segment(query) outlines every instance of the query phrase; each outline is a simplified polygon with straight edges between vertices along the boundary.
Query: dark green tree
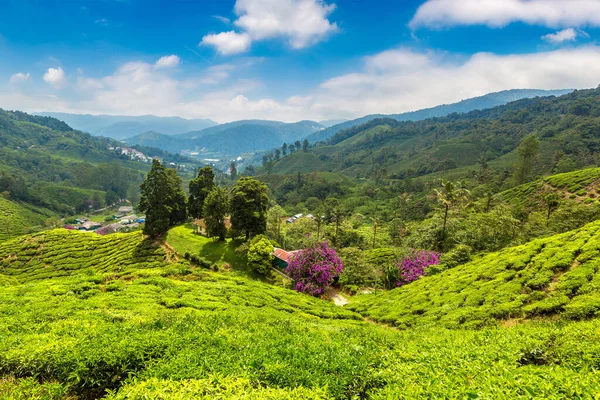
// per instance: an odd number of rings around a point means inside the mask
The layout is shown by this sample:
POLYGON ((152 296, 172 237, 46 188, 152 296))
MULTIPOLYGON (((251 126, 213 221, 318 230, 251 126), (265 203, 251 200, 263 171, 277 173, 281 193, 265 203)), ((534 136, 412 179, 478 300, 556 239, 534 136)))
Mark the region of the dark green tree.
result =
POLYGON ((229 199, 228 192, 224 189, 216 186, 209 194, 206 199, 204 205, 204 220, 209 237, 218 237, 221 241, 225 240, 225 236, 227 231, 225 224, 225 218, 229 211, 229 199))
POLYGON ((521 142, 517 150, 518 156, 518 161, 515 166, 514 175, 515 183, 519 185, 527 182, 530 178, 534 169, 535 164, 539 157, 539 139, 534 135, 530 135, 521 142))
POLYGON ((171 204, 171 198, 169 180, 167 173, 163 165, 157 160, 153 160, 152 167, 146 178, 141 185, 141 198, 139 206, 140 211, 146 214, 146 220, 143 232, 153 238, 158 238, 167 233, 170 226, 171 214, 172 209, 171 204))
POLYGON ((283 156, 286 156, 287 154, 288 149, 288 145, 285 143, 282 145, 282 149, 281 149, 283 156))
POLYGON ((265 233, 267 222, 267 211, 269 202, 268 193, 268 189, 265 184, 250 177, 241 177, 231 190, 230 201, 231 218, 232 228, 236 231, 244 234, 247 240, 251 237, 265 233))
POLYGON ((238 175, 236 166, 235 161, 232 161, 230 165, 230 176, 232 181, 234 181, 237 179, 237 175, 238 175))
POLYGON ((298 140, 296 140, 295 143, 295 147, 296 151, 300 151, 302 145, 300 141, 298 140))
POLYGON ((345 216, 345 211, 339 199, 333 197, 329 197, 325 200, 324 207, 324 211, 325 219, 327 223, 335 223, 335 244, 337 245, 338 241, 339 227, 345 216))
POLYGON ((205 200, 208 195, 215 187, 213 170, 210 166, 206 166, 198 170, 197 176, 189 183, 190 196, 188 202, 190 216, 199 219, 203 217, 203 209, 205 200))
POLYGON ((275 160, 280 160, 281 156, 281 151, 278 149, 276 149, 274 155, 275 153, 275 160))
POLYGON ((182 186, 182 181, 175 169, 167 169, 166 172, 169 186, 168 191, 170 198, 170 205, 171 209, 170 216, 170 226, 174 226, 183 223, 187 220, 187 212, 186 195, 182 186))
POLYGON ((307 139, 304 139, 303 143, 302 141, 302 148, 304 152, 307 152, 309 147, 309 141, 307 139))

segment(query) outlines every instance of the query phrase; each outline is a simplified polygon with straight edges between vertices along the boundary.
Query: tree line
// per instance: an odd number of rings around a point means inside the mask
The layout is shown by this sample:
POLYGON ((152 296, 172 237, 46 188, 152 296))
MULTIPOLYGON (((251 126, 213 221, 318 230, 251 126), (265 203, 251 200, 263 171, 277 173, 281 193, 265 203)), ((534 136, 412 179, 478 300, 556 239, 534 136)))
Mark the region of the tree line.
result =
POLYGON ((188 218, 203 219, 209 236, 225 240, 227 233, 226 220, 228 216, 231 223, 231 236, 244 236, 247 240, 266 231, 267 221, 267 211, 269 203, 268 189, 265 184, 250 177, 240 177, 230 190, 216 185, 214 171, 209 165, 199 169, 195 177, 189 184, 189 198, 185 195, 181 179, 175 170, 166 168, 157 160, 153 160, 152 167, 141 186, 141 197, 139 210, 147 215, 143 233, 153 238, 163 238, 171 227, 186 222, 188 218))

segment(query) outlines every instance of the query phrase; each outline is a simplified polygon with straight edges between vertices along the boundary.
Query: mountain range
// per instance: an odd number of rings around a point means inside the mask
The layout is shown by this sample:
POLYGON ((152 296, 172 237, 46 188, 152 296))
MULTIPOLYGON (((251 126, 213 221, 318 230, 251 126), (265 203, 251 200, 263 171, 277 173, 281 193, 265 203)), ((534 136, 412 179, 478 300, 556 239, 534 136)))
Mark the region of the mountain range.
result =
POLYGON ((156 131, 166 135, 174 135, 196 130, 200 130, 217 125, 217 123, 208 119, 194 119, 190 120, 177 117, 160 117, 151 115, 139 116, 125 116, 77 114, 44 112, 37 115, 52 117, 65 122, 74 129, 89 133, 95 136, 102 136, 120 140, 134 136, 149 131, 156 131))
POLYGON ((441 105, 434 107, 416 111, 397 114, 374 114, 333 125, 308 137, 310 143, 327 140, 339 131, 363 124, 372 120, 380 118, 387 118, 394 119, 398 121, 416 121, 423 120, 428 118, 441 117, 454 113, 464 113, 476 110, 482 110, 502 105, 514 101, 525 98, 543 97, 550 96, 558 96, 569 93, 573 89, 551 90, 523 89, 515 89, 487 94, 483 96, 463 100, 457 103, 441 105))

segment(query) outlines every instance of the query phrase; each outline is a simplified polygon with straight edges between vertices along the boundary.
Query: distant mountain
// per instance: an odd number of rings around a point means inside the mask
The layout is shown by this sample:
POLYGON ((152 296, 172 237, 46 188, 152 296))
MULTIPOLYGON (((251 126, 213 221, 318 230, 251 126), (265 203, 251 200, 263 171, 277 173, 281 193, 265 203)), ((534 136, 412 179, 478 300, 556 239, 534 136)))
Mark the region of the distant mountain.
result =
POLYGON ((194 149, 195 145, 193 141, 188 139, 181 139, 171 135, 167 135, 152 131, 148 131, 122 141, 132 146, 137 145, 156 148, 169 152, 177 154, 183 150, 194 149))
POLYGON ((103 136, 120 140, 131 137, 150 131, 160 132, 166 135, 174 135, 196 130, 200 130, 217 125, 217 123, 208 119, 195 119, 189 120, 178 117, 159 117, 150 115, 144 116, 123 116, 78 114, 58 113, 45 112, 37 115, 52 117, 65 122, 75 129, 90 133, 95 136, 103 136))
POLYGON ((284 143, 292 143, 298 140, 302 140, 308 136, 325 128, 315 121, 302 121, 294 123, 285 123, 277 121, 251 120, 243 120, 215 126, 199 131, 192 131, 184 134, 172 136, 171 140, 153 135, 151 139, 146 137, 127 139, 128 144, 144 139, 155 140, 154 148, 161 144, 165 146, 177 146, 181 150, 198 150, 230 156, 237 156, 244 153, 266 150, 279 147, 284 143))
POLYGON ((471 111, 487 109, 506 104, 520 99, 529 98, 553 96, 560 96, 572 92, 572 89, 556 90, 516 89, 492 93, 482 96, 464 100, 457 103, 446 105, 442 105, 431 108, 406 113, 385 115, 383 114, 374 114, 328 127, 307 137, 311 143, 321 141, 325 141, 340 131, 363 124, 370 121, 381 118, 387 118, 394 119, 398 121, 418 121, 430 118, 447 116, 453 113, 466 113, 471 111))
POLYGON ((318 123, 326 128, 328 128, 332 126, 344 123, 348 121, 347 119, 334 119, 330 120, 326 120, 320 121, 318 123))

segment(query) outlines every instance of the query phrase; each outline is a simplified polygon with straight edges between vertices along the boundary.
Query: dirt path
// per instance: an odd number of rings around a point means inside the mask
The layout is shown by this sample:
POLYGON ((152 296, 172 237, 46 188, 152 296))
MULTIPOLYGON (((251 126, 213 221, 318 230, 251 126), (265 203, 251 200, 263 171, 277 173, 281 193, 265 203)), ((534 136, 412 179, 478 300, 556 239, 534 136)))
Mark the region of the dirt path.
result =
POLYGON ((330 298, 331 298, 336 306, 344 306, 344 305, 349 303, 349 300, 337 290, 333 288, 330 287, 326 289, 325 294, 330 298))

